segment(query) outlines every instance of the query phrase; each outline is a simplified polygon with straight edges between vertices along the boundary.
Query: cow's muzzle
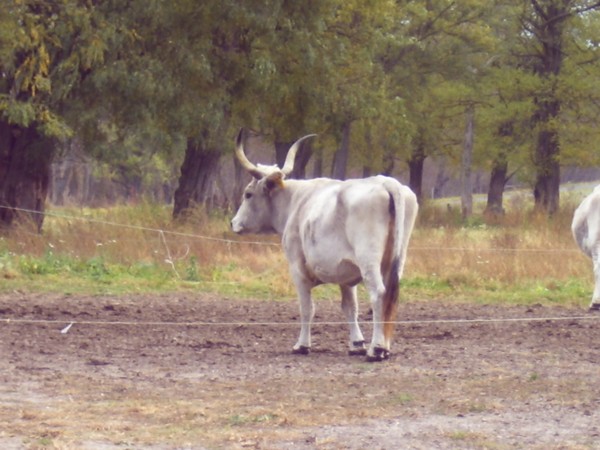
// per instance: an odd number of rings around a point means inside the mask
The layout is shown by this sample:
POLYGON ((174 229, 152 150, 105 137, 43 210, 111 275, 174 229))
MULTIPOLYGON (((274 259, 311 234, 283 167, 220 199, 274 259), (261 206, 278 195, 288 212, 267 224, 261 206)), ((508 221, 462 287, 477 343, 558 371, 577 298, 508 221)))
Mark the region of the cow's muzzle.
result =
POLYGON ((236 218, 232 219, 230 223, 232 231, 239 234, 243 232, 244 228, 240 222, 235 220, 235 219, 236 218))

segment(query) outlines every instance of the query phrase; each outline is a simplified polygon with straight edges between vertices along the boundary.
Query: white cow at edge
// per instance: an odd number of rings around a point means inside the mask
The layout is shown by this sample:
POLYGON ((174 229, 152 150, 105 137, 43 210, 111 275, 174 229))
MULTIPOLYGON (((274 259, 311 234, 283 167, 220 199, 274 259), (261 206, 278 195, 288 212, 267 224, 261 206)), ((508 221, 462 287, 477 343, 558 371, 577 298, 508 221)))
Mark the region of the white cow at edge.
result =
POLYGON ((380 361, 389 357, 398 299, 399 281, 402 276, 409 240, 418 210, 417 198, 413 192, 393 178, 382 176, 343 181, 325 178, 306 180, 284 179, 293 169, 295 156, 301 142, 314 134, 299 139, 290 148, 283 167, 255 165, 248 160, 243 150, 243 131, 239 132, 236 142, 236 155, 241 164, 254 178, 245 189, 242 204, 230 224, 235 233, 276 233, 281 235, 292 278, 297 290, 300 306, 301 332, 292 352, 302 354, 309 353, 311 345, 311 324, 315 310, 311 295, 312 288, 322 283, 334 283, 340 285, 342 308, 350 328, 349 353, 353 355, 366 353, 368 361, 380 361), (369 293, 373 314, 373 330, 371 343, 367 351, 358 322, 357 284, 363 281, 369 293))
POLYGON ((583 252, 592 259, 595 282, 595 286, 590 306, 590 310, 600 310, 600 185, 597 185, 591 194, 586 197, 575 211, 571 228, 574 237, 577 243, 583 252))

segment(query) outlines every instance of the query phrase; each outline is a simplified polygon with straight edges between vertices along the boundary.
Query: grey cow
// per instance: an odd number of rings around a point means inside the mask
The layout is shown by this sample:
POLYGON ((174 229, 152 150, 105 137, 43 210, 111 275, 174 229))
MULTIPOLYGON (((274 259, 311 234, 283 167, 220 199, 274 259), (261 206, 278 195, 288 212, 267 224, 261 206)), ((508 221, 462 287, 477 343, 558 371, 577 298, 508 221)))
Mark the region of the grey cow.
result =
POLYGON ((590 306, 590 310, 600 310, 600 185, 598 185, 582 202, 575 211, 571 228, 574 237, 577 243, 583 252, 593 260, 593 269, 595 280, 595 286, 590 306))
POLYGON ((311 324, 315 312, 311 294, 312 288, 323 283, 334 283, 340 285, 343 311, 350 328, 349 353, 367 355, 367 361, 379 361, 389 357, 398 299, 399 284, 406 260, 407 248, 418 210, 417 196, 409 189, 393 178, 380 176, 342 181, 326 178, 304 180, 284 179, 293 169, 295 156, 301 142, 312 135, 301 138, 290 147, 283 168, 253 164, 246 158, 243 147, 243 134, 241 130, 236 141, 236 155, 241 164, 254 178, 245 189, 242 204, 230 224, 236 233, 276 233, 280 235, 300 304, 301 332, 293 349, 293 353, 309 353, 311 345, 311 324), (363 281, 369 293, 373 314, 373 335, 368 351, 358 321, 357 283, 363 281))

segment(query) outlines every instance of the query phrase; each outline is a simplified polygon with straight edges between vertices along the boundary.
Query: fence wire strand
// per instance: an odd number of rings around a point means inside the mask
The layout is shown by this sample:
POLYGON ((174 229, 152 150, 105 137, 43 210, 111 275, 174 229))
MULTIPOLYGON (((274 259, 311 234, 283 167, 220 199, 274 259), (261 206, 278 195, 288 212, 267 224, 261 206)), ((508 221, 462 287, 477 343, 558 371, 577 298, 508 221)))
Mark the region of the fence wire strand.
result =
MULTIPOLYGON (((187 322, 165 321, 93 321, 45 319, 0 318, 0 323, 11 324, 67 325, 61 329, 61 333, 67 334, 73 325, 108 326, 142 326, 165 327, 236 327, 259 326, 297 326, 298 322, 218 322, 196 321, 187 322)), ((120 228, 132 229, 147 232, 157 233, 161 242, 164 246, 167 256, 165 262, 172 268, 178 279, 182 279, 177 271, 167 242, 166 235, 225 243, 229 249, 233 245, 252 245, 281 246, 281 244, 272 242, 227 239, 155 228, 63 214, 49 211, 42 212, 21 208, 17 208, 0 205, 1 208, 32 214, 40 214, 61 219, 81 221, 120 228)), ((404 326, 415 325, 490 324, 540 322, 575 321, 594 321, 600 319, 600 315, 581 316, 516 318, 445 319, 419 320, 404 320, 388 322, 395 325, 404 326)), ((552 249, 501 248, 434 247, 420 246, 412 246, 410 250, 419 251, 490 252, 508 253, 517 252, 548 253, 569 252, 578 252, 576 248, 552 249)), ((311 323, 315 326, 331 326, 348 325, 343 321, 319 321, 311 323)), ((362 325, 373 325, 373 321, 358 321, 362 325)))
MULTIPOLYGON (((299 321, 289 322, 245 322, 241 321, 223 322, 193 321, 188 322, 166 321, 117 321, 83 320, 37 319, 3 318, 0 321, 6 324, 18 324, 67 325, 63 330, 68 329, 76 325, 115 326, 140 326, 163 327, 251 327, 280 326, 285 327, 298 325, 299 321)), ((505 318, 450 319, 406 320, 401 320, 379 323, 389 323, 400 326, 435 325, 465 325, 488 324, 524 323, 541 322, 578 321, 593 321, 600 320, 600 315, 591 315, 587 316, 563 316, 523 318, 525 317, 505 318)), ((349 322, 341 321, 317 321, 312 323, 313 326, 345 326, 349 322)), ((376 323, 372 321, 358 321, 358 325, 372 325, 376 323)))
MULTIPOLYGON (((167 246, 165 235, 169 235, 224 243, 228 245, 234 244, 243 245, 260 245, 281 247, 280 243, 276 242, 241 240, 218 238, 210 236, 195 234, 142 226, 121 223, 85 217, 81 217, 63 214, 47 211, 43 212, 20 208, 9 207, 0 205, 0 209, 11 209, 16 211, 34 214, 42 214, 48 216, 70 220, 75 220, 109 226, 131 229, 148 232, 158 233, 163 243, 167 246)), ((409 249, 419 251, 439 251, 462 252, 470 251, 475 252, 504 252, 508 253, 517 252, 548 253, 560 253, 569 252, 580 253, 577 248, 536 249, 524 248, 499 248, 495 247, 489 248, 447 247, 419 246, 411 246, 409 249)))

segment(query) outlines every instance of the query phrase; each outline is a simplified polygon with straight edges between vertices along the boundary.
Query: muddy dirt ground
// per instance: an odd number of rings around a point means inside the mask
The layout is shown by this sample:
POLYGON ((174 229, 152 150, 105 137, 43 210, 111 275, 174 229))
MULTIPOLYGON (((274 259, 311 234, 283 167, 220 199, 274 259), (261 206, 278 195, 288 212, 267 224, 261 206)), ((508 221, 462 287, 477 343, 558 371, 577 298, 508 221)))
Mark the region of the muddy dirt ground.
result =
MULTIPOLYGON (((338 301, 318 301, 312 354, 303 357, 290 352, 299 331, 295 301, 236 300, 205 294, 166 294, 153 296, 95 297, 12 293, 0 295, 0 449, 201 449, 205 448, 298 449, 523 449, 600 449, 600 317, 584 310, 539 306, 490 306, 426 300, 401 303, 396 330, 391 360, 368 364, 361 358, 346 355, 347 330, 342 320, 338 301)), ((368 337, 371 330, 367 323, 362 328, 368 337)))

